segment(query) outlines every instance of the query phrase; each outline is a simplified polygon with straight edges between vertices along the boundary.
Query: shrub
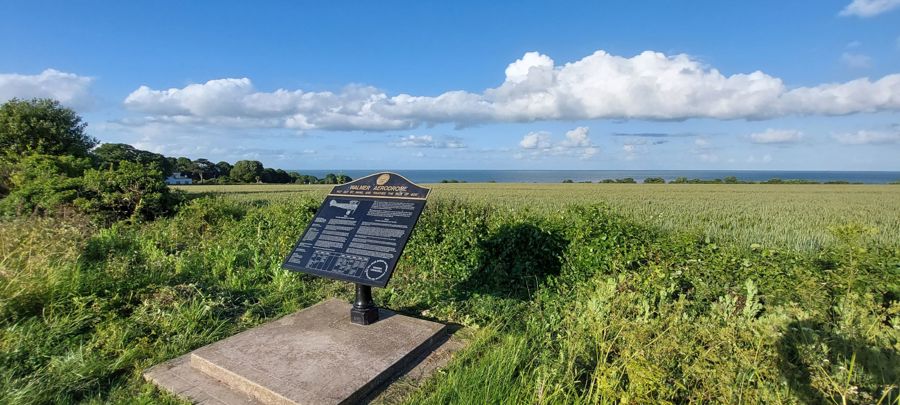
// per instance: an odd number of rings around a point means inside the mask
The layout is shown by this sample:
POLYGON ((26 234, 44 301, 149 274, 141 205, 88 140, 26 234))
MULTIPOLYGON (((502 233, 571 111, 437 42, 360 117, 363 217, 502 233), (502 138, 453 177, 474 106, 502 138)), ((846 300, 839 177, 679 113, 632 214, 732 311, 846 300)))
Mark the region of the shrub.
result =
POLYGON ((93 169, 86 171, 84 175, 82 197, 75 201, 75 205, 84 210, 102 222, 112 222, 125 219, 152 219, 170 213, 179 200, 175 195, 171 194, 159 170, 155 168, 149 168, 136 163, 122 161, 116 169, 99 170, 93 169))
POLYGON ((35 214, 43 214, 54 213, 63 206, 72 203, 79 195, 82 183, 79 177, 90 165, 90 160, 86 158, 78 158, 70 156, 36 155, 30 155, 13 164, 8 162, 10 194, 0 202, 0 212, 6 215, 35 214))

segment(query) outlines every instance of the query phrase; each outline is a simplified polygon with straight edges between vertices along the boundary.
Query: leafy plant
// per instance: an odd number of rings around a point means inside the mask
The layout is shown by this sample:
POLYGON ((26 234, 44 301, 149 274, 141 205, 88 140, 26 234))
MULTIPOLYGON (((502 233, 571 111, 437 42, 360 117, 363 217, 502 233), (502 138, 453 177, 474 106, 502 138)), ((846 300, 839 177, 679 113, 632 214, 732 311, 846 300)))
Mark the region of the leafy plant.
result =
POLYGON ((90 166, 90 160, 86 158, 78 158, 70 156, 60 156, 35 154, 23 157, 15 163, 10 165, 9 185, 11 193, 0 201, 0 212, 6 215, 45 214, 58 212, 71 204, 80 196, 82 184, 80 177, 90 166))
POLYGON ((73 202, 77 207, 107 223, 125 219, 152 219, 170 213, 178 202, 178 197, 170 193, 159 170, 154 167, 149 168, 137 163, 122 161, 117 168, 102 170, 91 169, 85 172, 83 179, 82 196, 73 202))

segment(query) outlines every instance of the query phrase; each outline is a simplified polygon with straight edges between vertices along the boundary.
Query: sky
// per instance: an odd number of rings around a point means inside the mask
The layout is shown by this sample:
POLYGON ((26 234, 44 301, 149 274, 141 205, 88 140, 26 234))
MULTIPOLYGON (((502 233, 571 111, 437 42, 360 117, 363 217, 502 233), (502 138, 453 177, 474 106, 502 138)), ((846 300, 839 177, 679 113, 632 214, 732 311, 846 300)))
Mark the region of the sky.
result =
POLYGON ((52 97, 83 115, 91 135, 106 143, 126 143, 161 154, 218 161, 261 160, 267 167, 326 170, 377 169, 487 169, 900 170, 900 0, 721 1, 449 2, 407 1, 351 2, 15 1, 0 0, 0 102, 13 98, 52 97))

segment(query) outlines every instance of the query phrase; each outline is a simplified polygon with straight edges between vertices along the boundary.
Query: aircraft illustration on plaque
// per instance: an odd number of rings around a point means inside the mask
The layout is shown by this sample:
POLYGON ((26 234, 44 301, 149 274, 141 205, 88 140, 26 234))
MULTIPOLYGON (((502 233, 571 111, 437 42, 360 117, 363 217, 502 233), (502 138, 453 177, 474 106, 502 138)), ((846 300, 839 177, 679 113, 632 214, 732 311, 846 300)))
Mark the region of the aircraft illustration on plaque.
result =
POLYGON ((346 210, 345 217, 351 217, 359 205, 359 201, 355 200, 351 200, 344 203, 337 202, 336 200, 331 200, 329 206, 334 207, 346 210))

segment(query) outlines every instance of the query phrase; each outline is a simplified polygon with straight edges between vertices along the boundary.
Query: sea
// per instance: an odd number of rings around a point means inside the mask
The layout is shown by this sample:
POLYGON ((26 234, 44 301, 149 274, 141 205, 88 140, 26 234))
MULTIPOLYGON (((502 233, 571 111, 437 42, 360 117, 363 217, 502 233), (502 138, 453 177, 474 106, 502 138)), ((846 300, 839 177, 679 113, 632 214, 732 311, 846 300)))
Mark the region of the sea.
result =
POLYGON ((559 183, 565 180, 571 180, 575 182, 596 182, 606 179, 634 178, 638 183, 649 177, 660 177, 669 182, 679 177, 705 180, 722 179, 732 175, 739 180, 757 182, 778 178, 784 180, 807 180, 819 182, 844 181, 853 183, 882 184, 900 181, 900 171, 745 171, 723 170, 395 170, 305 170, 299 169, 292 171, 321 178, 329 173, 343 174, 355 179, 377 172, 387 171, 399 174, 416 183, 436 183, 453 180, 472 183, 496 182, 501 183, 559 183))

